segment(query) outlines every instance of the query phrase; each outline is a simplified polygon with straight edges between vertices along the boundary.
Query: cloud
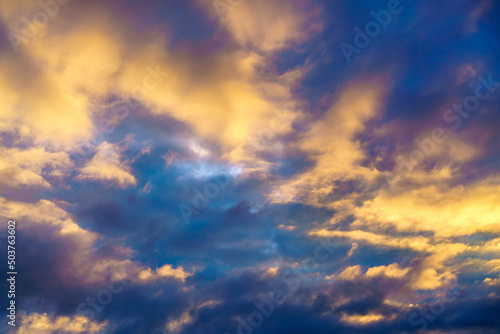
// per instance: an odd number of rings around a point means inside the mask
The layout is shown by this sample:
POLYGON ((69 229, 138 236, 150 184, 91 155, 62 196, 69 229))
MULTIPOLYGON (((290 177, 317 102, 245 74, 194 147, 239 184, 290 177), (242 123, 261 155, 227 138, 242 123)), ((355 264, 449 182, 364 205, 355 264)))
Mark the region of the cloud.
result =
POLYGON ((493 1, 489 0, 482 0, 469 15, 467 24, 467 28, 468 32, 473 34, 478 32, 478 26, 480 18, 484 15, 484 13, 491 9, 493 1))
POLYGON ((481 233, 494 234, 500 232, 500 229, 495 219, 500 213, 500 209, 490 204, 500 200, 498 196, 498 182, 493 177, 464 186, 460 185, 453 188, 447 188, 441 189, 435 186, 429 186, 418 189, 410 189, 398 194, 394 194, 388 191, 381 191, 375 199, 364 202, 362 207, 356 208, 353 213, 357 219, 353 226, 387 226, 392 225, 399 231, 432 231, 437 237, 448 237, 481 233))
POLYGON ((483 149, 478 145, 474 143, 466 141, 451 133, 443 132, 444 141, 437 142, 432 139, 433 135, 426 130, 419 134, 412 149, 400 149, 395 154, 395 165, 391 173, 385 176, 390 188, 396 191, 410 187, 421 187, 431 185, 450 185, 463 177, 464 169, 464 165, 483 155, 483 149))
MULTIPOLYGON (((415 237, 402 237, 376 234, 359 230, 353 231, 339 231, 318 230, 309 232, 311 236, 347 238, 358 243, 371 245, 378 248, 409 249, 417 252, 419 260, 414 263, 411 268, 401 269, 398 264, 392 264, 385 266, 381 266, 370 268, 365 274, 365 278, 373 278, 380 275, 390 278, 405 278, 407 286, 414 290, 434 290, 440 288, 449 284, 456 279, 456 275, 452 273, 454 267, 449 262, 459 255, 465 252, 474 250, 474 247, 459 243, 450 243, 443 240, 429 238, 421 236, 415 237)), ((356 277, 361 275, 361 268, 358 268, 352 278, 356 277)))
POLYGON ((493 286, 500 287, 500 278, 493 279, 491 278, 487 278, 483 280, 483 284, 486 284, 488 286, 493 286))
POLYGON ((427 238, 423 237, 394 237, 372 233, 360 230, 350 231, 331 231, 324 229, 310 231, 308 235, 323 237, 333 237, 348 238, 351 240, 360 242, 362 241, 369 244, 385 247, 404 248, 412 249, 418 251, 424 251, 429 249, 429 242, 427 238))
POLYGON ((102 142, 97 148, 97 152, 89 162, 80 169, 80 174, 74 179, 79 180, 91 180, 114 184, 121 188, 124 188, 130 186, 134 186, 138 183, 135 178, 131 173, 131 169, 127 164, 122 162, 123 158, 121 154, 123 150, 117 144, 113 144, 106 142, 102 142))
POLYGON ((336 276, 337 279, 342 280, 353 280, 361 276, 362 272, 360 264, 355 266, 351 266, 346 268, 336 276))
POLYGON ((278 228, 288 231, 292 231, 296 229, 298 227, 294 226, 290 226, 282 224, 278 225, 278 228))
MULTIPOLYGON (((294 42, 297 43, 303 41, 312 34, 322 31, 322 25, 317 19, 319 12, 318 8, 312 9, 308 1, 278 1, 270 2, 259 0, 257 1, 244 1, 233 8, 229 7, 230 11, 223 13, 221 22, 224 27, 228 29, 236 41, 241 45, 249 45, 264 51, 280 50, 294 42)), ((216 2, 209 1, 201 1, 212 7, 216 2)), ((210 8, 212 17, 219 13, 210 8)))
MULTIPOLYGON (((319 9, 304 1, 271 3, 262 1, 244 3, 228 17, 227 25, 232 37, 242 45, 235 49, 212 49, 201 64, 198 50, 188 47, 184 50, 167 49, 167 43, 176 32, 162 27, 165 39, 151 35, 147 38, 109 13, 108 4, 94 4, 83 7, 76 3, 61 8, 50 34, 41 32, 22 49, 24 57, 12 61, 20 70, 28 63, 39 78, 40 84, 32 85, 19 84, 26 92, 19 94, 19 89, 6 79, 6 86, 13 94, 6 94, 9 103, 8 116, 0 127, 36 142, 62 148, 70 152, 100 136, 101 121, 106 112, 113 108, 114 102, 124 101, 131 115, 144 111, 151 118, 168 115, 184 123, 201 139, 211 141, 219 145, 224 153, 221 158, 234 164, 246 166, 247 174, 268 172, 272 165, 260 156, 261 151, 271 150, 276 154, 284 150, 279 141, 274 145, 267 145, 267 141, 274 141, 293 131, 289 124, 275 125, 281 121, 276 119, 277 112, 290 120, 301 115, 301 101, 293 96, 293 90, 308 68, 297 67, 279 74, 274 67, 272 57, 274 52, 287 46, 292 42, 299 43, 322 30, 318 21, 319 9), (75 19, 67 13, 77 9, 88 13, 75 19), (248 43, 259 45, 254 52, 244 47, 248 43), (27 112, 14 112, 18 105, 24 105, 27 112), (29 99, 22 100, 21 96, 32 96, 32 104, 28 106, 29 99), (255 141, 260 142, 255 153, 255 141), (92 25, 87 24, 91 17, 92 25)), ((20 6, 4 10, 4 17, 27 9, 20 6)), ((205 2, 213 15, 213 2, 205 2)), ((223 39, 224 32, 216 31, 223 39)))
POLYGON ((352 325, 359 326, 368 325, 366 324, 375 323, 383 320, 387 317, 381 314, 371 313, 372 314, 362 315, 353 315, 343 314, 341 318, 341 321, 345 322, 352 325))
POLYGON ((184 312, 179 319, 173 320, 167 323, 166 327, 169 334, 170 333, 178 333, 187 325, 194 322, 194 321, 193 317, 188 313, 190 312, 184 312))
POLYGON ((278 273, 279 267, 280 266, 275 266, 277 267, 271 267, 264 271, 264 274, 263 272, 262 277, 276 277, 278 273))
POLYGON ((351 247, 346 257, 346 259, 352 257, 354 253, 358 248, 358 244, 356 243, 352 243, 351 247))
POLYGON ((97 234, 87 230, 83 229, 71 219, 70 215, 65 211, 52 202, 47 200, 41 200, 35 203, 29 203, 10 201, 4 198, 0 197, 0 215, 7 217, 11 217, 15 219, 25 219, 24 223, 19 225, 19 229, 28 232, 34 231, 38 228, 42 230, 44 226, 53 226, 59 235, 70 238, 78 244, 87 247, 91 246, 98 238, 97 234))
POLYGON ((187 277, 193 276, 194 273, 185 272, 183 266, 179 266, 174 269, 172 265, 166 264, 161 267, 153 271, 149 268, 138 273, 138 279, 141 281, 145 281, 149 282, 165 278, 171 277, 183 283, 184 283, 187 277))
MULTIPOLYGON (((246 320, 256 309, 253 301, 288 286, 280 272, 291 269, 289 278, 303 278, 299 289, 287 292, 287 301, 275 307, 260 329, 265 333, 298 332, 382 333, 417 330, 407 322, 413 311, 419 315, 456 280, 473 288, 428 325, 428 332, 488 332, 499 326, 496 320, 500 241, 496 219, 499 185, 494 152, 498 137, 494 134, 496 98, 484 102, 481 112, 430 152, 405 176, 395 176, 390 192, 384 180, 406 166, 397 156, 408 157, 417 146, 412 140, 428 137, 443 102, 455 101, 471 83, 472 76, 493 65, 480 57, 493 53, 480 47, 467 61, 446 51, 450 44, 469 51, 457 36, 478 30, 485 45, 495 45, 486 13, 492 2, 461 3, 446 7, 423 4, 417 12, 409 8, 391 22, 402 29, 385 29, 360 55, 359 66, 346 67, 337 43, 354 34, 352 27, 365 21, 371 9, 346 2, 291 0, 223 1, 233 7, 221 21, 212 0, 188 2, 107 1, 69 2, 16 53, 10 49, 8 37, 0 40, 6 51, 0 57, 0 87, 3 105, 0 115, 0 184, 11 189, 0 200, 0 216, 18 219, 18 240, 25 243, 21 265, 29 269, 20 282, 20 308, 26 310, 20 332, 92 332, 110 325, 118 332, 166 330, 173 333, 238 332, 238 316, 246 320), (175 208, 180 202, 193 203, 194 191, 225 170, 235 179, 185 226, 175 208), (78 305, 107 284, 125 279, 132 283, 93 319, 75 316, 78 305), (324 255, 329 257, 306 273, 300 273, 299 262, 324 255), (74 159, 79 146, 91 143, 91 154, 74 159), (437 13, 449 13, 437 21, 426 20, 437 13), (401 42, 396 34, 403 29, 407 38, 401 42), (103 119, 115 127, 103 130, 103 119), (414 50, 427 50, 424 59, 414 50), (421 20, 431 24, 413 25, 421 20)), ((31 17, 43 5, 36 0, 0 3, 3 37, 16 15, 31 17)))
POLYGON ((46 179, 56 178, 56 180, 61 180, 61 177, 66 176, 71 168, 73 167, 73 163, 66 152, 49 152, 42 148, 33 147, 26 149, 10 148, 0 147, 0 175, 4 176, 0 182, 10 187, 15 188, 22 186, 30 186, 46 188, 51 188, 50 182, 46 179))
POLYGON ((384 276, 390 278, 401 278, 407 274, 410 269, 411 268, 407 268, 403 269, 396 263, 394 263, 387 266, 381 266, 371 267, 366 271, 365 276, 369 278, 380 276, 384 276))
MULTIPOLYGON (((105 283, 109 280, 118 281, 128 277, 132 280, 139 271, 147 270, 144 266, 127 258, 133 251, 116 244, 113 251, 103 254, 99 252, 95 242, 102 240, 102 236, 94 232, 84 229, 74 222, 72 216, 52 202, 47 200, 41 200, 35 203, 29 203, 10 201, 0 197, 0 216, 13 218, 21 222, 16 229, 25 233, 29 238, 40 239, 51 242, 54 247, 53 251, 63 250, 63 252, 50 255, 59 258, 53 268, 59 279, 69 285, 88 285, 105 283)), ((167 267, 160 272, 164 276, 172 276, 181 279, 190 273, 183 273, 182 266, 169 272, 167 267)))
MULTIPOLYGON (((337 182, 358 181, 363 182, 372 180, 379 174, 375 169, 362 166, 361 162, 365 157, 365 153, 357 136, 365 130, 366 122, 376 117, 381 111, 384 101, 384 83, 380 78, 362 82, 354 82, 346 85, 336 97, 335 101, 322 118, 313 124, 308 132, 301 137, 298 148, 308 156, 314 163, 314 167, 290 180, 287 180, 269 195, 274 203, 283 203, 294 201, 316 206, 331 206, 333 201, 331 199, 333 194, 340 189, 337 182)), ((349 195, 340 192, 338 196, 349 195)))
POLYGON ((2 110, 0 114, 0 131, 12 134, 23 141, 31 141, 39 145, 57 148, 61 148, 75 145, 78 141, 85 140, 90 134, 92 127, 91 121, 87 112, 88 101, 80 95, 72 94, 60 87, 34 65, 22 56, 14 60, 8 58, 4 60, 0 66, 0 89, 3 93, 2 110))
POLYGON ((33 333, 42 334, 49 334, 62 332, 67 333, 98 333, 106 327, 107 321, 103 322, 91 321, 85 317, 81 316, 75 316, 71 317, 65 316, 50 316, 46 313, 41 314, 37 313, 33 313, 26 315, 22 315, 20 318, 21 324, 16 333, 21 334, 29 334, 33 333))

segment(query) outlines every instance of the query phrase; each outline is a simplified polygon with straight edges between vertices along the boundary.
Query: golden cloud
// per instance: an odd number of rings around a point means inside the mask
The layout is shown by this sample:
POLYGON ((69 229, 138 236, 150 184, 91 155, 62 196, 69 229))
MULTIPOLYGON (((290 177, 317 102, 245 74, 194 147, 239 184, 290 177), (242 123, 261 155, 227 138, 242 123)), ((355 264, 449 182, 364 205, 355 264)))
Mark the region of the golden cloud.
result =
POLYGON ((30 148, 23 150, 15 148, 8 148, 0 147, 0 175, 3 176, 0 182, 11 188, 16 188, 22 186, 36 186, 46 188, 51 188, 50 182, 46 180, 46 177, 52 177, 59 178, 66 175, 73 164, 67 153, 63 152, 49 152, 42 148, 30 148))
POLYGON ((127 164, 122 162, 123 158, 121 154, 122 149, 118 145, 104 142, 97 147, 97 152, 89 162, 80 169, 80 174, 74 179, 79 180, 93 180, 112 183, 122 188, 135 185, 137 183, 135 178, 131 173, 131 169, 127 164))
POLYGON ((335 102, 328 110, 319 121, 312 125, 311 129, 301 138, 297 148, 306 153, 316 164, 311 169, 285 182, 269 195, 273 201, 279 203, 296 201, 316 206, 332 206, 332 201, 327 199, 336 189, 335 181, 360 180, 364 181, 373 180, 380 173, 373 168, 361 166, 361 162, 365 155, 360 142, 356 137, 365 129, 365 123, 379 114, 384 102, 385 86, 378 78, 373 80, 360 83, 351 83, 344 87, 336 98, 335 102))
POLYGON ((107 326, 107 321, 103 322, 91 321, 87 318, 82 316, 66 317, 68 316, 50 316, 45 313, 41 314, 39 313, 31 313, 30 315, 21 315, 21 325, 16 333, 21 334, 30 334, 34 333, 38 334, 67 333, 98 333, 107 326))

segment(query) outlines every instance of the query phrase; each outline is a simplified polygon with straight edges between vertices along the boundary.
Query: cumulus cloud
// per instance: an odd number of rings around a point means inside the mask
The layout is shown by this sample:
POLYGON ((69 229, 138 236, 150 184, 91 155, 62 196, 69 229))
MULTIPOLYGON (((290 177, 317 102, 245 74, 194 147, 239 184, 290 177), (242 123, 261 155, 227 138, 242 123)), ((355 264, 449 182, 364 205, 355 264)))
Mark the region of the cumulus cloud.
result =
POLYGON ((401 193, 394 194, 389 191, 381 191, 378 196, 371 200, 364 202, 362 207, 356 208, 353 213, 357 219, 353 226, 384 226, 393 225, 400 231, 432 231, 436 236, 446 237, 484 233, 492 234, 500 232, 498 225, 495 219, 500 213, 496 207, 490 204, 497 201, 498 185, 496 179, 489 178, 465 186, 461 185, 451 188, 441 189, 435 186, 429 186, 417 189, 409 189, 401 193))
POLYGON ((371 267, 366 271, 365 276, 369 278, 373 277, 382 276, 388 277, 391 278, 400 278, 406 275, 410 269, 411 268, 406 268, 404 269, 400 267, 398 263, 394 263, 387 266, 381 266, 371 267))
MULTIPOLYGON (((333 201, 329 200, 336 191, 340 190, 337 182, 354 181, 359 180, 363 182, 374 179, 378 175, 378 171, 372 168, 362 166, 361 163, 364 158, 365 154, 360 142, 357 137, 365 128, 366 122, 380 114, 384 101, 384 82, 377 78, 372 81, 360 83, 353 82, 342 89, 332 106, 327 111, 320 120, 313 124, 311 128, 300 140, 298 148, 314 161, 314 166, 309 170, 285 182, 274 190, 270 196, 273 201, 279 203, 295 201, 317 206, 331 206, 333 201)), ((348 195, 339 192, 338 196, 348 195)))
MULTIPOLYGON (((280 1, 270 2, 258 0, 258 1, 240 3, 234 8, 230 8, 233 6, 226 6, 230 11, 223 13, 221 22, 223 27, 227 28, 239 44, 244 45, 249 45, 263 51, 271 51, 284 48, 294 42, 300 42, 312 34, 320 32, 323 27, 321 23, 316 20, 319 13, 319 8, 311 8, 309 1, 280 1)), ((220 12, 212 10, 208 11, 213 18, 221 19, 220 12)), ((214 6, 214 2, 210 1, 202 0, 200 1, 210 7, 214 6)))
POLYGON ((361 265, 357 265, 355 266, 348 267, 343 270, 335 277, 341 280, 353 280, 360 276, 362 272, 361 265))
POLYGON ((183 283, 184 283, 187 277, 193 276, 194 273, 186 272, 182 266, 178 266, 175 270, 172 265, 166 264, 161 267, 156 269, 157 270, 152 270, 149 268, 138 273, 138 278, 140 281, 144 281, 148 282, 170 277, 175 279, 183 283))
POLYGON ((49 315, 46 313, 41 314, 39 313, 32 313, 21 316, 21 324, 16 332, 16 333, 25 334, 35 333, 40 334, 49 334, 62 332, 67 333, 97 333, 106 328, 107 321, 103 322, 91 321, 85 317, 81 316, 59 316, 49 315))
POLYGON ((117 144, 112 144, 107 142, 103 142, 97 147, 97 151, 91 160, 84 166, 80 169, 80 174, 74 179, 81 180, 93 180, 114 184, 121 188, 136 185, 137 182, 135 178, 131 173, 131 168, 126 163, 122 162, 123 158, 121 154, 122 150, 117 144))
MULTIPOLYGON (((17 85, 27 91, 21 94, 12 81, 5 80, 9 108, 0 128, 17 133, 36 142, 73 151, 99 136, 102 115, 109 106, 109 99, 124 100, 130 113, 138 111, 136 102, 140 103, 152 117, 168 115, 187 124, 201 139, 213 141, 224 148, 223 158, 235 164, 244 164, 250 173, 265 173, 272 167, 255 152, 271 148, 266 142, 292 132, 290 125, 276 126, 276 113, 291 120, 301 115, 301 102, 293 96, 292 90, 308 70, 301 66, 279 74, 273 67, 272 58, 274 53, 295 43, 299 43, 321 31, 321 25, 318 21, 319 10, 307 1, 269 3, 265 1, 245 2, 229 15, 222 27, 230 32, 232 38, 241 45, 233 51, 225 50, 209 54, 201 67, 195 50, 180 52, 166 49, 165 41, 155 36, 145 38, 101 8, 107 5, 72 6, 86 12, 93 17, 92 26, 88 26, 85 18, 70 18, 63 14, 63 7, 57 17, 58 24, 66 24, 67 28, 46 34, 41 31, 22 51, 34 60, 29 65, 37 75, 37 85, 17 85), (13 112, 25 105, 26 112, 13 112), (256 50, 247 49, 246 44, 254 45, 256 50), (128 44, 132 39, 136 45, 133 49, 128 44), (36 64, 44 64, 40 71, 36 64)), ((5 7, 3 14, 5 18, 36 9, 36 4, 27 8, 22 5, 5 7)), ((12 63, 20 69, 30 61, 20 57, 12 63)), ((202 1, 203 6, 209 7, 208 13, 215 15, 212 1, 202 1)), ((277 152, 282 151, 282 146, 277 144, 271 149, 277 152)), ((174 31, 166 31, 167 41, 173 35, 174 31)), ((130 179, 121 184, 130 184, 130 179)))
POLYGON ((11 201, 0 197, 0 214, 5 217, 15 217, 18 219, 26 219, 25 223, 19 226, 19 230, 24 230, 28 233, 36 231, 37 227, 50 226, 54 227, 58 234, 72 239, 85 247, 91 246, 97 239, 97 234, 82 228, 72 220, 71 216, 65 211, 52 202, 47 200, 41 200, 35 203, 30 203, 11 201))
POLYGON ((8 148, 0 147, 0 175, 3 175, 1 182, 10 187, 14 188, 22 186, 31 186, 47 188, 51 188, 50 182, 46 178, 54 178, 58 181, 64 176, 68 174, 69 170, 73 167, 73 163, 66 152, 49 152, 42 148, 33 147, 28 149, 8 148))
MULTIPOLYGON (((14 218, 23 222, 18 226, 18 230, 24 232, 31 238, 41 238, 52 241, 56 246, 65 248, 64 254, 59 254, 57 265, 53 268, 61 280, 70 285, 88 285, 105 283, 109 280, 116 281, 127 279, 132 281, 143 280, 142 275, 149 273, 154 276, 154 280, 166 277, 172 277, 182 282, 193 273, 184 272, 182 265, 174 270, 171 265, 166 265, 154 271, 137 262, 131 261, 128 257, 132 255, 133 251, 120 245, 116 245, 113 252, 106 254, 98 253, 97 241, 102 240, 102 235, 82 228, 74 221, 72 216, 52 202, 47 200, 41 200, 36 203, 13 202, 0 197, 0 216, 14 218)), ((147 280, 151 281, 149 275, 147 280)))

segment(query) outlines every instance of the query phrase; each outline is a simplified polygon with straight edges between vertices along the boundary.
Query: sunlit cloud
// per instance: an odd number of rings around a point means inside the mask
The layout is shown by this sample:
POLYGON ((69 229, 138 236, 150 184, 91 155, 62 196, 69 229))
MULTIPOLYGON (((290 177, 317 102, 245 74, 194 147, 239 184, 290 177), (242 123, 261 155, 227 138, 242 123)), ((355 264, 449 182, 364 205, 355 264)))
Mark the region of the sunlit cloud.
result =
POLYGON ((80 169, 80 174, 74 179, 81 180, 92 180, 112 183, 123 188, 129 186, 136 185, 137 182, 135 178, 131 173, 131 169, 126 163, 122 162, 121 148, 115 144, 104 142, 97 147, 97 152, 89 162, 80 169))
POLYGON ((50 316, 45 313, 41 314, 37 313, 33 313, 22 317, 22 323, 17 332, 18 333, 26 334, 30 333, 49 334, 63 331, 67 333, 98 333, 106 327, 107 322, 100 323, 96 321, 90 321, 86 318, 81 316, 67 317, 69 316, 50 316))
MULTIPOLYGON (((322 0, 202 0, 183 2, 27 0, 0 3, 1 38, 0 73, 0 219, 16 221, 16 265, 23 278, 16 282, 17 331, 3 322, 0 332, 12 333, 156 333, 346 332, 495 333, 500 326, 496 316, 500 275, 500 177, 498 173, 498 81, 496 59, 495 2, 466 0, 450 4, 389 1, 383 8, 368 2, 330 2, 322 0), (351 38, 363 53, 356 53, 356 64, 348 65, 338 44, 351 38), (469 108, 480 97, 479 108, 469 108)), ((5 228, 0 233, 5 240, 10 232, 5 228)))
MULTIPOLYGON (((336 100, 321 119, 302 137, 299 143, 299 149, 307 153, 315 164, 310 170, 279 186, 271 195, 271 199, 276 202, 298 201, 317 206, 328 206, 332 204, 326 199, 337 190, 336 182, 356 181, 365 182, 373 179, 379 174, 377 170, 362 166, 361 162, 365 155, 360 142, 356 137, 365 129, 365 123, 379 114, 384 101, 384 81, 374 80, 370 82, 353 83, 343 89, 336 100)), ((339 197, 347 194, 338 193, 339 197)))
POLYGON ((167 264, 153 271, 149 269, 139 272, 138 276, 139 280, 146 281, 150 281, 164 278, 171 277, 184 283, 187 277, 193 276, 193 273, 186 272, 182 266, 180 266, 174 269, 171 265, 167 264))

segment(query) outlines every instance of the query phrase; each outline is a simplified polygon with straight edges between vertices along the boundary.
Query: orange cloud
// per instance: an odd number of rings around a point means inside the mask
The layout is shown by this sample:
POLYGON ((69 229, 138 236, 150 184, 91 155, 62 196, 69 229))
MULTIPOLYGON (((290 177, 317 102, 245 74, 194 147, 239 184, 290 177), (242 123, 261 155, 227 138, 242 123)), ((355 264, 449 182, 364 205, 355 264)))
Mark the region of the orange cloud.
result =
POLYGON ((91 321, 85 317, 81 316, 68 317, 66 316, 50 316, 44 312, 43 314, 37 313, 32 313, 28 315, 24 314, 21 317, 21 325, 16 333, 23 334, 30 334, 34 333, 41 334, 47 334, 63 332, 66 333, 98 333, 106 327, 107 321, 103 322, 91 321))
POLYGON ((165 264, 165 265, 155 270, 148 269, 141 271, 138 275, 138 279, 141 281, 153 281, 167 277, 171 277, 183 283, 185 282, 186 278, 191 276, 195 273, 186 272, 182 266, 180 266, 174 269, 171 264, 165 264))
POLYGON ((93 180, 112 183, 122 188, 129 186, 136 185, 136 179, 131 173, 131 168, 126 164, 122 162, 121 149, 118 145, 104 142, 97 147, 97 152, 94 156, 85 166, 80 169, 80 174, 74 179, 79 180, 93 180))
POLYGON ((374 80, 361 83, 352 83, 341 90, 335 102, 319 121, 313 124, 311 128, 300 140, 298 148, 307 154, 315 163, 314 167, 290 180, 286 180, 273 191, 270 196, 273 201, 279 203, 297 201, 316 206, 331 206, 333 201, 327 200, 336 189, 335 181, 358 180, 366 181, 373 180, 380 173, 373 168, 361 166, 361 162, 365 155, 357 136, 365 129, 365 123, 380 114, 384 101, 385 89, 383 83, 374 80))

